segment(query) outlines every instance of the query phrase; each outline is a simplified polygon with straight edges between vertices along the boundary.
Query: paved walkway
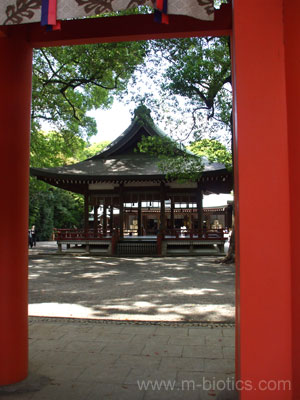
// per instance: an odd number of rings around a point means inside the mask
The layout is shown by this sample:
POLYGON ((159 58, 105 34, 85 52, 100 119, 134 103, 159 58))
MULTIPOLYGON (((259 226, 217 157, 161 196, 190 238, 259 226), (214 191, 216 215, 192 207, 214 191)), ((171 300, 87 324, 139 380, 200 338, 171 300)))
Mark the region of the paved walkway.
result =
POLYGON ((18 384, 0 388, 0 400, 100 400, 104 399, 123 400, 174 400, 237 399, 236 394, 232 389, 234 366, 234 328, 230 326, 217 327, 212 325, 200 326, 193 324, 175 324, 167 326, 162 324, 138 324, 84 320, 52 319, 30 318, 30 373, 28 379, 18 384), (229 390, 223 390, 224 386, 229 390))

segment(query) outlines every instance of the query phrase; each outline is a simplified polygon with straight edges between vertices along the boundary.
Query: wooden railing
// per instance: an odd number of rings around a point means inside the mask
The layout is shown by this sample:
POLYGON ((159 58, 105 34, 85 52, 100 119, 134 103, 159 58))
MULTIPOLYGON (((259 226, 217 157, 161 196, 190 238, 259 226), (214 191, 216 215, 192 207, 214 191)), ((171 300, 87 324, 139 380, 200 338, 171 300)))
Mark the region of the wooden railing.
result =
POLYGON ((108 229, 105 234, 102 229, 95 230, 93 229, 87 229, 89 230, 81 229, 56 229, 55 228, 54 233, 55 240, 70 240, 79 241, 91 239, 92 240, 102 240, 112 236, 112 231, 111 233, 108 229))
MULTIPOLYGON (((55 229, 54 234, 55 240, 72 240, 76 241, 85 240, 101 240, 112 236, 116 230, 110 231, 112 230, 108 229, 104 233, 102 228, 97 230, 91 229, 86 230, 84 229, 55 229)), ((186 229, 187 230, 179 229, 167 229, 162 237, 162 239, 167 236, 175 237, 177 239, 189 239, 212 240, 214 239, 219 240, 225 240, 224 235, 223 229, 209 230, 203 232, 199 234, 198 230, 186 229)), ((125 236, 129 235, 129 231, 124 231, 125 236)), ((132 234, 137 236, 137 231, 132 234)))
POLYGON ((224 232, 223 229, 219 229, 209 230, 203 231, 202 233, 197 230, 189 229, 184 229, 180 228, 182 229, 169 229, 165 231, 165 236, 171 236, 176 238, 177 239, 190 239, 211 240, 226 240, 224 236, 224 232))

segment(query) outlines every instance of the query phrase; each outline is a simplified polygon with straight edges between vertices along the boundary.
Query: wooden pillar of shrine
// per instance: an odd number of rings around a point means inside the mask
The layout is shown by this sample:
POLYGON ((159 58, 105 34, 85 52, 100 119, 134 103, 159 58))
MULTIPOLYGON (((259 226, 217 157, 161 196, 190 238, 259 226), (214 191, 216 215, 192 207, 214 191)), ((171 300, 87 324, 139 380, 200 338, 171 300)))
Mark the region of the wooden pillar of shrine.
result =
POLYGON ((138 201, 138 236, 143 236, 142 221, 142 202, 140 201, 138 201))
POLYGON ((120 183, 119 188, 119 227, 120 237, 123 238, 124 236, 124 232, 123 228, 124 222, 124 184, 122 183, 120 183))
POLYGON ((105 236, 107 233, 107 207, 105 203, 103 205, 103 235, 105 236))
POLYGON ((30 121, 32 62, 32 49, 29 44, 26 27, 20 26, 0 38, 0 86, 1 90, 0 107, 1 155, 0 159, 1 175, 1 187, 3 192, 0 198, 2 240, 0 244, 0 362, 0 386, 17 382, 26 378, 28 369, 28 209, 30 121))
POLYGON ((160 229, 160 233, 165 234, 166 227, 166 223, 165 206, 165 186, 164 182, 161 182, 160 189, 160 229))
POLYGON ((200 183, 198 181, 197 195, 196 193, 197 209, 197 213, 198 229, 198 233, 199 237, 201 237, 203 232, 203 191, 202 191, 200 183))
POLYGON ((94 236, 97 237, 98 231, 98 206, 97 203, 94 207, 94 219, 93 224, 94 232, 94 236))
POLYGON ((113 228, 113 205, 111 205, 110 208, 110 234, 112 234, 113 228))
POLYGON ((193 211, 193 207, 191 207, 190 210, 190 225, 191 235, 193 235, 194 231, 194 222, 193 211))
POLYGON ((84 225, 85 235, 87 238, 89 227, 89 196, 87 192, 86 192, 84 196, 84 225))
POLYGON ((233 217, 232 213, 233 209, 233 207, 231 204, 227 206, 225 210, 225 227, 230 228, 232 228, 232 221, 233 217))
POLYGON ((174 215, 174 198, 175 197, 171 196, 171 200, 170 215, 170 221, 171 229, 172 233, 170 234, 172 234, 175 232, 173 232, 175 227, 174 224, 175 226, 174 215))

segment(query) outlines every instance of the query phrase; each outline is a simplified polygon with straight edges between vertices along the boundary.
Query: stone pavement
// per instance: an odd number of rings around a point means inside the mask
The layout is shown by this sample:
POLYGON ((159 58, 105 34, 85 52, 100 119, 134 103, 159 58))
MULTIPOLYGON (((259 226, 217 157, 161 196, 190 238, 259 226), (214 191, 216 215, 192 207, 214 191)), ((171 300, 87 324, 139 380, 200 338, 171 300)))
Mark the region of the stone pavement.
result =
POLYGON ((166 324, 162 323, 128 323, 123 322, 30 317, 29 321, 30 353, 30 369, 29 377, 21 383, 0 388, 0 400, 100 400, 104 399, 123 400, 173 400, 238 399, 237 395, 232 389, 232 385, 235 365, 234 358, 234 327, 230 324, 215 325, 211 324, 181 323, 166 324), (226 385, 227 390, 223 390, 226 385))

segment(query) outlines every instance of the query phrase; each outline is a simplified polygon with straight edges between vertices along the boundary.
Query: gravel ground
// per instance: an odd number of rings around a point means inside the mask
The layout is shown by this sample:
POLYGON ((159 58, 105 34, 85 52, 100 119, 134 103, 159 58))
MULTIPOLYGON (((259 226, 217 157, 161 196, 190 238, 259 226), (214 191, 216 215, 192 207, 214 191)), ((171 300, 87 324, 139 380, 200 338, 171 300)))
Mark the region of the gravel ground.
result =
POLYGON ((194 321, 233 322, 235 293, 234 282, 234 266, 214 263, 215 258, 205 257, 143 258, 120 258, 98 257, 43 255, 29 256, 29 316, 46 316, 124 320, 155 321, 194 321))
POLYGON ((187 257, 157 258, 145 257, 121 258, 86 256, 75 255, 61 256, 54 253, 48 254, 37 253, 29 255, 29 315, 34 316, 85 318, 133 321, 146 321, 225 322, 229 323, 234 322, 235 304, 235 265, 224 265, 215 263, 216 257, 187 257))

